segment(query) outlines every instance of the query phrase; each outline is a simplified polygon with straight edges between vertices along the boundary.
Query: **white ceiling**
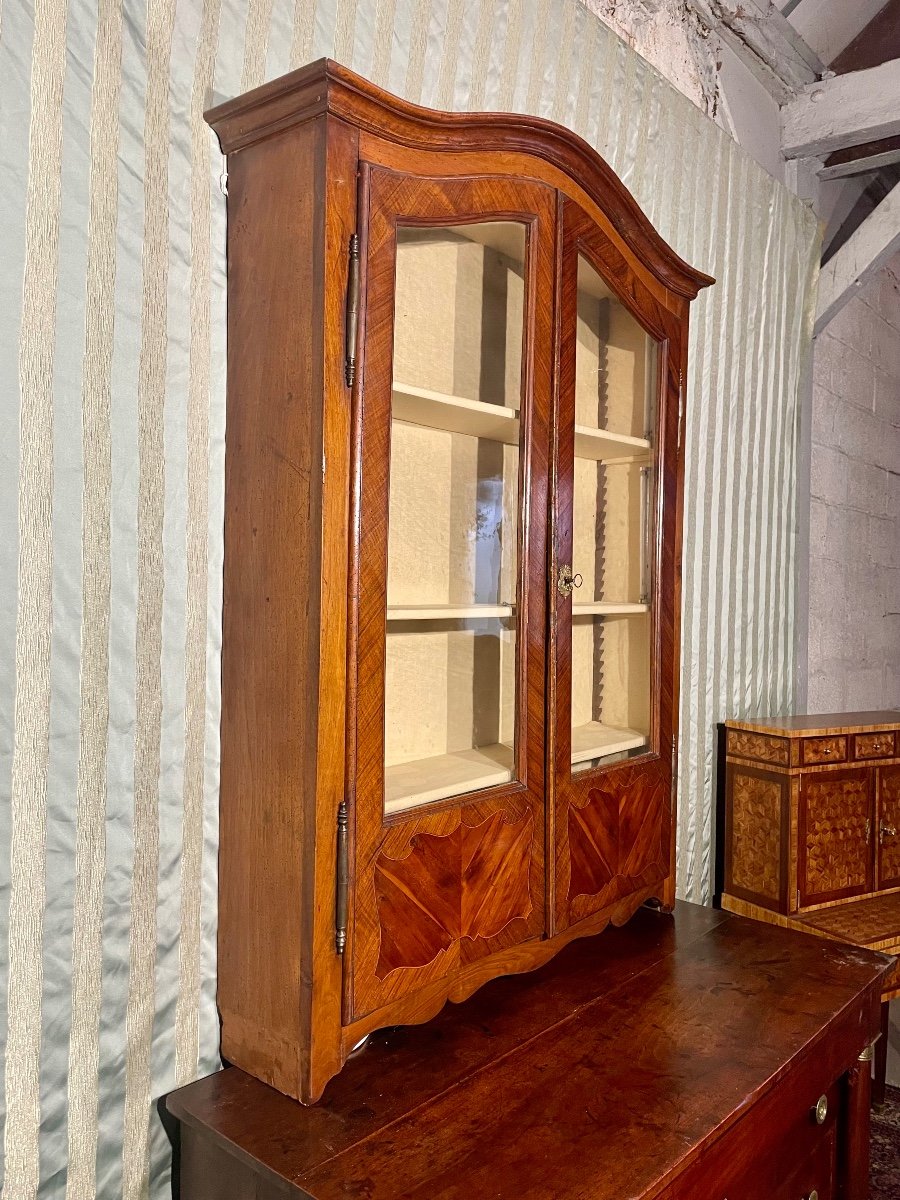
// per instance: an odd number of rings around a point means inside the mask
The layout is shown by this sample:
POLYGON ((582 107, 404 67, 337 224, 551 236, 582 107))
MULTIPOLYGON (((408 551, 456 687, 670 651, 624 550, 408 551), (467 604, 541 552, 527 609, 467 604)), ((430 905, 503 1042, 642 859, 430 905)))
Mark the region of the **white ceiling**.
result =
POLYGON ((779 0, 779 7, 785 12, 798 32, 824 63, 829 64, 869 23, 885 5, 886 0, 800 0, 795 5, 794 0, 779 0))

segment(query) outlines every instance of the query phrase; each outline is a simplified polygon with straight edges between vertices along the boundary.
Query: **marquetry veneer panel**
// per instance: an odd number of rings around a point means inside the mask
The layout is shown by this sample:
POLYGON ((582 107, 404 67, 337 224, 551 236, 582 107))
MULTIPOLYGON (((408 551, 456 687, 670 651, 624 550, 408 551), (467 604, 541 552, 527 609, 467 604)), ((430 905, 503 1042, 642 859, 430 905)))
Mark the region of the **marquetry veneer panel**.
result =
POLYGON ((780 896, 781 883, 780 860, 783 785, 778 778, 768 778, 734 769, 732 786, 732 881, 735 886, 751 893, 777 901, 780 896))
POLYGON ((727 737, 727 750, 729 755, 754 759, 764 762, 785 766, 789 764, 789 744, 786 739, 762 736, 753 732, 729 730, 727 737))
POLYGON ((853 739, 855 759, 860 760, 891 758, 895 752, 895 735, 891 732, 856 734, 853 739))
POLYGON ((495 937, 515 919, 528 917, 533 907, 528 882, 535 825, 531 812, 518 822, 506 822, 498 812, 474 828, 461 824, 448 836, 415 835, 408 856, 397 861, 382 853, 375 863, 375 881, 381 942, 376 973, 381 980, 395 969, 424 966, 461 938, 480 939, 495 937))
POLYGON ((633 773, 631 784, 622 791, 608 774, 589 790, 587 804, 569 809, 568 831, 571 854, 571 870, 568 894, 571 920, 578 920, 599 908, 665 877, 668 871, 668 841, 669 819, 666 790, 659 776, 633 773))
POLYGON ((833 775, 812 775, 804 779, 801 797, 801 893, 806 900, 836 898, 841 894, 865 892, 869 880, 871 820, 870 781, 867 771, 843 772, 839 778, 833 775))
POLYGON ((801 757, 804 765, 840 762, 845 761, 847 757, 847 738, 839 737, 812 738, 804 739, 801 748, 801 757))

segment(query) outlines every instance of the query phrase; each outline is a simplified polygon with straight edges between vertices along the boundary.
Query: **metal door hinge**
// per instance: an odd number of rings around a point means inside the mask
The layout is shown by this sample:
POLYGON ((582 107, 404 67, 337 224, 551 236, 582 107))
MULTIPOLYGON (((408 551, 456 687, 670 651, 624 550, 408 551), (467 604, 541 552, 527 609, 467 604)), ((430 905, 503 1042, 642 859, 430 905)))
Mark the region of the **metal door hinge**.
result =
POLYGON ((349 258, 346 309, 345 350, 345 380, 348 387, 352 387, 356 377, 356 349, 359 315, 359 290, 360 280, 359 273, 360 251, 359 235, 354 233, 349 239, 348 260, 349 258))
POLYGON ((349 822, 347 801, 343 800, 338 807, 337 818, 336 890, 335 927, 335 946, 337 953, 343 954, 346 946, 347 934, 349 887, 349 841, 348 828, 349 822))

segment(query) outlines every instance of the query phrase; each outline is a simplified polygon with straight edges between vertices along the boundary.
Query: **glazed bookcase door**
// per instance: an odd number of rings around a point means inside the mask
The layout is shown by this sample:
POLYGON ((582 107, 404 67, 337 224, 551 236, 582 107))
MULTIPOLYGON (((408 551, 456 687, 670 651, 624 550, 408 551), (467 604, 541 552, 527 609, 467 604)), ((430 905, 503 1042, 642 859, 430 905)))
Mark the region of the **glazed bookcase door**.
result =
POLYGON ((877 842, 878 869, 877 888, 900 887, 900 766, 878 768, 878 819, 877 842))
POLYGON ((349 787, 354 866, 345 984, 345 1021, 353 1021, 424 989, 449 994, 484 957, 545 933, 544 678, 547 488, 555 192, 540 185, 498 178, 433 179, 366 165, 362 175, 364 285, 360 377, 356 397, 359 497, 356 550, 355 699, 349 787))
POLYGON ((671 872, 671 774, 673 734, 674 588, 680 328, 670 313, 651 296, 628 261, 580 207, 568 200, 564 206, 561 272, 559 383, 556 426, 555 557, 550 595, 555 653, 556 928, 560 930, 633 896, 637 904, 671 872))

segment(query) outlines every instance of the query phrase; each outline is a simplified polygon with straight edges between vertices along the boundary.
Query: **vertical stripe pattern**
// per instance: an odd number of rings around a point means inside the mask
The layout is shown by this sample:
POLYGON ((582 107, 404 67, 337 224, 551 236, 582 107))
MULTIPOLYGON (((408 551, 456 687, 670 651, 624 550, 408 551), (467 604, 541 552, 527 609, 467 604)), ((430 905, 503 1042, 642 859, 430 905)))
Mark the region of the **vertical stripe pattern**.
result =
POLYGON ((151 1049, 155 1007, 157 934, 156 906, 158 893, 160 750, 162 731, 162 618, 164 582, 163 535, 165 495, 164 413, 167 373, 168 172, 169 140, 169 70, 175 7, 174 0, 147 0, 147 75, 144 123, 144 219, 142 253, 142 298, 138 380, 138 531, 136 639, 136 715, 134 767, 133 863, 126 1028, 123 1162, 123 1200, 139 1200, 146 1192, 149 1166, 147 1152, 151 1111, 151 1049))
POLYGON ((36 0, 31 65, 29 168, 25 185, 26 240, 19 348, 20 456, 19 491, 19 557, 16 594, 15 680, 6 681, 3 697, 14 696, 14 737, 9 816, 10 853, 6 1056, 5 1071, 6 1117, 5 1135, 6 1191, 14 1179, 18 1200, 38 1195, 39 1175, 41 1018, 43 915, 47 867, 44 859, 47 771, 49 750, 52 565, 52 436, 54 332, 59 263, 61 145, 66 35, 66 9, 52 0, 36 0))
POLYGON ((204 751, 206 716, 206 660, 209 414, 211 336, 210 331, 210 239, 211 235, 210 136, 203 118, 203 105, 212 84, 220 11, 220 0, 205 0, 197 51, 191 101, 191 184, 190 309, 192 335, 190 347, 187 426, 188 452, 187 577, 185 648, 185 751, 183 817, 181 926, 179 942, 180 979, 176 1007, 176 1079, 179 1084, 192 1079, 199 1058, 200 951, 204 776, 204 751))
POLYGON ((37 0, 33 10, 3 8, 0 90, 21 80, 22 164, 3 161, 8 209, 0 240, 20 229, 14 304, 0 305, 0 348, 18 382, 17 495, 0 512, 4 545, 18 547, 18 565, 0 576, 0 614, 12 614, 0 651, 0 762, 11 802, 0 806, 1 935, 11 970, 0 982, 0 1017, 7 1023, 3 1200, 120 1195, 130 1200, 167 1196, 168 1148, 155 1108, 159 1095, 215 1063, 215 809, 224 398, 224 199, 216 186, 222 160, 201 114, 212 102, 264 81, 270 65, 335 55, 409 98, 453 107, 529 111, 569 122, 606 157, 678 252, 719 281, 693 306, 687 404, 678 867, 682 895, 708 900, 714 856, 715 726, 723 720, 792 704, 798 387, 808 346, 818 243, 815 218, 575 0, 129 0, 37 0), (54 517, 54 413, 70 413, 82 429, 81 519, 54 517), (48 795, 51 728, 69 734, 78 754, 73 796, 48 795), (81 701, 64 704, 51 667, 77 663, 81 701), (63 121, 67 172, 82 170, 86 212, 61 187, 63 121), (42 1108, 40 1080, 67 1077, 67 1104, 42 1108), (67 71, 90 80, 90 107, 67 102, 67 71), (84 306, 77 342, 58 312, 68 296, 84 306), (65 888, 56 888, 54 846, 74 853, 65 888), (46 916, 49 898, 72 909, 64 931, 46 916), (59 232, 84 225, 81 257, 59 232), (71 381, 59 364, 74 357, 84 369, 71 381))
POLYGON ((113 339, 116 235, 118 119, 121 61, 121 0, 100 0, 90 122, 90 187, 86 291, 92 302, 86 308, 82 387, 83 457, 82 607, 80 743, 76 803, 76 868, 73 913, 71 1025, 68 1058, 68 1198, 94 1195, 97 1141, 98 1072, 102 969, 103 891, 106 851, 106 765, 109 706, 110 525, 111 483, 110 404, 113 339))

